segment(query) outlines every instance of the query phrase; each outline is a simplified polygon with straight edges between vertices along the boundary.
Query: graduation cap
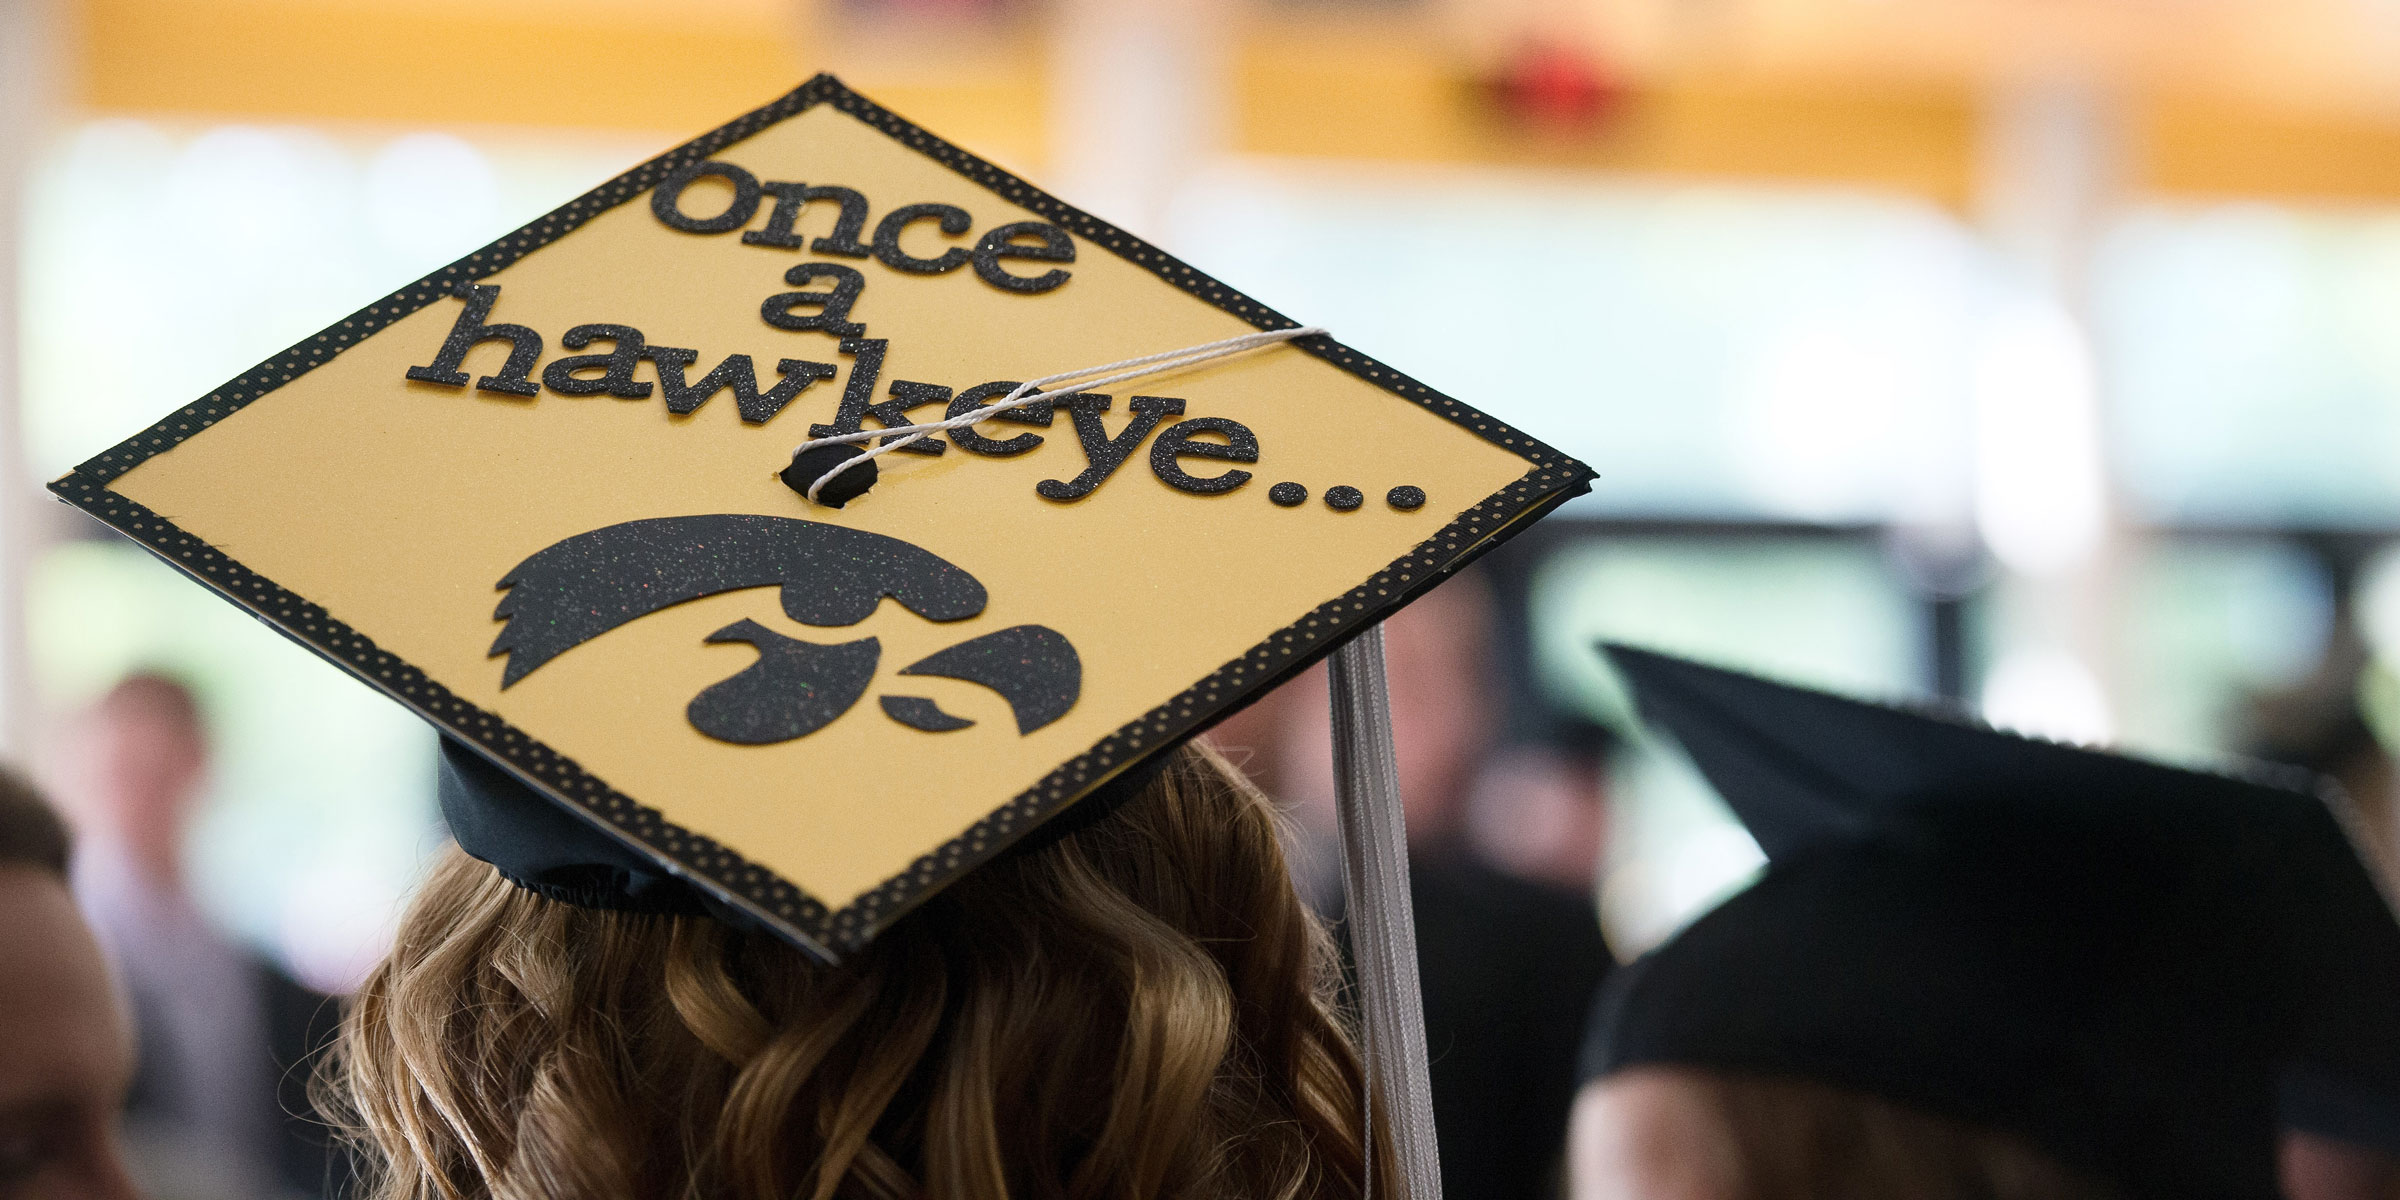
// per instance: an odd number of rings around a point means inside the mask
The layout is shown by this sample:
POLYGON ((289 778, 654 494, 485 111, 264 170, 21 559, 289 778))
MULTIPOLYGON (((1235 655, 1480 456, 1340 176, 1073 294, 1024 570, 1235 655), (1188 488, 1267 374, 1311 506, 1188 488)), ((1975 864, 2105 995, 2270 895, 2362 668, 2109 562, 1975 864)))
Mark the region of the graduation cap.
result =
POLYGON ((2340 800, 2304 776, 2233 778, 2005 734, 1944 714, 1865 703, 1613 644, 1603 650, 1629 683, 1642 716, 1679 742, 1769 856, 1760 880, 1612 979, 1596 1014, 1586 1078, 1649 1063, 1814 1079, 2009 1131, 2140 1196, 2273 1197, 2277 1130, 2285 1124, 2400 1150, 2400 929, 2344 828, 2340 800))
MULTIPOLYGON (((1589 483, 1583 464, 1284 315, 820 76, 331 325, 54 482, 53 491, 437 726, 448 740, 445 801, 462 841, 522 882, 575 902, 658 911, 711 911, 767 928, 828 961, 859 948, 935 890, 1138 774, 1159 755, 1336 648, 1348 794, 1361 806, 1358 855, 1365 965, 1406 958, 1408 928, 1374 624, 1589 483)), ((1411 1072, 1404 963, 1366 997, 1378 1089, 1411 1072)), ((1375 1102, 1412 1113, 1421 1080, 1375 1102)))

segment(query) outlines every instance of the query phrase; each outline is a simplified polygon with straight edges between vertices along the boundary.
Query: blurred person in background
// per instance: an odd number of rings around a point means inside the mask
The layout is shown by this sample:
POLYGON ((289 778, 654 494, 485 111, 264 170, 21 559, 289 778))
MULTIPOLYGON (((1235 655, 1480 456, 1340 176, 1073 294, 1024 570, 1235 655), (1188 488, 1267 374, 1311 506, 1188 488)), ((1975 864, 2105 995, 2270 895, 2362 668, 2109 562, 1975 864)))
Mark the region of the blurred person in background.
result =
POLYGON ((2222 777, 2002 734, 1941 717, 1867 704, 1647 652, 1610 648, 1650 724, 1672 733, 1769 857, 1759 879, 1617 974, 1597 1006, 1573 1128, 1576 1200, 1731 1200, 1822 1197, 1901 1200, 2364 1200, 2393 1194, 2373 1168, 2400 1089, 2400 935, 2360 853, 2305 777, 2222 777))
MULTIPOLYGON (((2369 862, 2380 873, 2388 895, 2400 882, 2400 815, 2394 811, 2400 776, 2365 714, 2361 686, 2363 673, 2376 670, 2351 622, 2336 621, 2335 636, 2317 670, 2293 687, 2252 698, 2244 713, 2248 748, 2253 757, 2297 767, 2332 780, 2356 808, 2358 835, 2369 862)), ((2347 1140, 2301 1131, 2287 1132, 2282 1150, 2285 1188, 2295 1200, 2340 1200, 2359 1197, 2400 1198, 2400 1145, 2376 1149, 2379 1131, 2359 1129, 2347 1140)))
POLYGON ((332 1194, 325 1137, 306 1100, 307 1061, 333 1034, 338 1017, 331 999, 306 989, 270 962, 217 930, 189 894, 184 868, 187 833, 204 794, 208 763, 207 733, 190 689, 164 674, 144 672, 123 679, 71 724, 59 773, 63 799, 82 836, 75 863, 75 892, 122 976, 133 1008, 140 1051, 126 1110, 129 1153, 146 1190, 164 1200, 332 1194))
MULTIPOLYGON (((1493 752, 1503 704, 1494 666, 1494 597, 1481 575, 1471 571, 1450 580, 1383 623, 1398 775, 1409 839, 1412 896, 1444 1191, 1449 1200, 1521 1200, 1558 1193, 1568 1115, 1575 1084, 1574 1062, 1591 999, 1613 962, 1598 922, 1590 885, 1599 827, 1584 817, 1583 799, 1512 793, 1508 776, 1493 777, 1478 800, 1478 780, 1493 752), (1519 830, 1500 837, 1523 876, 1484 857, 1469 826, 1474 804, 1485 805, 1502 822, 1556 807, 1558 845, 1535 845, 1519 830)), ((1342 906, 1327 685, 1320 666, 1220 725, 1210 736, 1292 812, 1301 844, 1292 855, 1302 891, 1325 912, 1338 915, 1342 906)))
POLYGON ((2333 780, 2357 808, 2360 835, 2388 886, 2400 883, 2400 793, 2400 776, 2364 712, 2362 685, 2369 672, 2378 670, 2351 622, 2337 620, 2333 637, 2316 670, 2289 688, 2252 696, 2243 708, 2244 744, 2250 756, 2303 769, 2333 780))
POLYGON ((1619 740, 1608 727, 1574 714, 1553 719, 1538 736, 1516 741, 1492 753, 1476 777, 1467 810, 1467 824, 1473 847, 1485 860, 1513 874, 1566 891, 1588 894, 1595 889, 1607 828, 1608 767, 1619 740))
POLYGON ((61 821, 20 777, 0 769, 0 1197, 9 1200, 128 1200, 136 1194, 120 1157, 116 1124, 133 1068, 132 1034, 96 941, 77 910, 67 883, 69 838, 61 821))

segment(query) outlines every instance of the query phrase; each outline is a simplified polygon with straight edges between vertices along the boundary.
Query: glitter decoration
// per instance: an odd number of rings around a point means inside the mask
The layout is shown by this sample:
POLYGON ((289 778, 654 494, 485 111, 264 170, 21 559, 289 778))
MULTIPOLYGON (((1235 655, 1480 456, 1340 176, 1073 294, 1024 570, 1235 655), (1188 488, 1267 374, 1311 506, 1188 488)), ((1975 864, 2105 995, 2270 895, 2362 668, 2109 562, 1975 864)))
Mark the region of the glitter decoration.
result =
POLYGON ((952 247, 937 257, 928 259, 910 255, 900 248, 899 237, 908 225, 919 220, 934 219, 943 234, 953 236, 964 234, 972 227, 973 219, 965 210, 947 204, 920 203, 904 205, 891 211, 878 223, 873 240, 873 253, 877 260, 895 269, 916 274, 942 274, 968 264, 971 256, 969 250, 952 247))
MULTIPOLYGON (((990 457, 1009 457, 1027 452, 1039 446, 1045 440, 1042 436, 1028 433, 1001 440, 989 439, 970 426, 950 430, 949 438, 963 450, 990 457)), ((945 420, 955 419, 1006 397, 1022 386, 1022 381, 1003 380, 984 383, 958 393, 945 410, 945 420)), ((1042 399, 996 413, 989 420, 1044 427, 1053 424, 1054 402, 1042 399)))
POLYGON ((1387 503, 1391 508, 1402 511, 1414 511, 1422 507, 1426 501, 1426 494, 1422 488, 1412 485, 1398 485, 1389 490, 1386 497, 1387 503))
POLYGON ((1134 416, 1114 438, 1108 436, 1101 418, 1112 406, 1111 396, 1087 392, 1066 397, 1066 403, 1087 460, 1086 469, 1071 480, 1046 479, 1036 484, 1036 494, 1053 501, 1072 501, 1088 495, 1102 484, 1166 416, 1180 416, 1185 408, 1183 399, 1142 396, 1131 397, 1129 406, 1134 416))
POLYGON ((745 618, 708 635, 707 643, 748 643, 759 651, 755 663, 702 691, 686 707, 687 720, 700 732, 718 740, 745 745, 768 745, 797 739, 828 725, 851 709, 872 681, 880 658, 880 641, 872 637, 834 645, 822 645, 782 635, 745 618))
POLYGON ((1074 262, 1076 255, 1073 240, 1065 231, 1048 222, 1016 222, 995 227, 984 234, 970 255, 977 275, 986 282, 1006 290, 1022 294, 1035 294, 1055 289, 1069 280, 1069 272, 1055 268, 1037 276, 1011 275, 1000 266, 1000 259, 1018 259, 1051 262, 1074 262), (1023 235, 1042 238, 1041 245, 1018 244, 1014 239, 1023 235))
POLYGON ((469 377, 460 369, 471 348, 484 342, 501 341, 510 343, 509 355, 501 371, 475 381, 478 391, 529 397, 539 395, 540 387, 529 375, 543 348, 543 337, 529 326, 487 322, 502 289, 497 285, 470 285, 462 281, 453 288, 454 295, 466 302, 432 364, 406 368, 406 379, 451 387, 466 387, 469 377))
POLYGON ((742 421, 757 425, 772 418, 803 390, 815 382, 834 377, 839 371, 832 364, 786 358, 776 362, 781 381, 773 388, 761 393, 753 360, 748 354, 731 354, 697 381, 687 383, 685 369, 697 359, 697 351, 678 347, 649 346, 644 353, 654 364, 669 413, 688 415, 721 390, 731 389, 742 421))
POLYGON ((632 371, 646 354, 645 336, 634 327, 612 324, 584 324, 571 327, 560 339, 566 349, 584 349, 597 339, 612 342, 610 353, 559 357, 545 366, 542 384, 554 393, 571 396, 608 394, 625 399, 642 399, 651 396, 653 384, 633 380, 632 371), (602 370, 598 377, 578 376, 577 371, 602 370))
POLYGON ((806 203, 818 200, 834 200, 840 207, 832 235, 817 238, 806 247, 813 252, 852 258, 869 258, 872 249, 856 240, 863 230, 869 207, 866 198, 853 188, 834 186, 810 186, 798 183, 769 181, 761 186, 777 200, 763 229, 743 233, 741 240, 747 244, 794 249, 802 248, 803 242, 794 229, 806 203))
POLYGON ((785 615, 803 624, 822 627, 848 626, 867 619, 887 596, 928 621, 955 621, 981 614, 987 602, 986 590, 972 575, 928 551, 885 535, 800 519, 746 514, 714 514, 635 520, 568 537, 526 558, 495 585, 508 591, 493 614, 507 622, 489 653, 510 655, 501 686, 509 687, 562 652, 640 617, 689 600, 744 588, 778 586, 785 615))
MULTIPOLYGON (((811 438, 826 438, 861 433, 868 417, 883 426, 897 428, 912 425, 909 410, 934 404, 947 404, 952 397, 948 387, 908 380, 893 380, 887 390, 892 399, 878 403, 869 402, 883 362, 886 343, 878 338, 840 342, 841 353, 856 357, 856 363, 833 423, 810 425, 811 438)), ((894 445, 893 450, 937 457, 946 451, 949 443, 937 436, 923 436, 894 445)), ((839 443, 802 449, 799 460, 828 449, 857 450, 855 443, 839 443)), ((875 469, 871 458, 864 464, 834 477, 827 490, 841 485, 850 473, 875 469)), ((821 490, 818 499, 822 502, 825 492, 821 490)))
POLYGON ((1328 507, 1340 512, 1350 512, 1360 508, 1364 500, 1363 494, 1359 489, 1346 485, 1338 485, 1327 490, 1324 495, 1324 502, 1328 507))
POLYGON ((706 234, 724 233, 739 228, 748 222, 760 203, 761 189, 758 179, 747 169, 731 163, 703 160, 688 164, 670 173, 652 192, 651 209, 658 220, 672 228, 687 232, 706 234), (734 186, 735 195, 725 211, 714 218, 697 219, 685 214, 680 207, 681 194, 698 179, 711 176, 725 179, 734 186))
POLYGON ((1224 494, 1240 487, 1252 478, 1252 473, 1234 468, 1214 477, 1195 477, 1182 469, 1178 458, 1189 457, 1241 463, 1257 463, 1259 444, 1253 432, 1237 421, 1218 417, 1198 417, 1179 422, 1161 432, 1151 446, 1150 463, 1155 474, 1169 486, 1188 493, 1203 495, 1224 494), (1207 433, 1225 437, 1225 443, 1200 440, 1197 435, 1207 433))
POLYGON ((828 185, 801 188, 802 196, 809 201, 832 199, 839 205, 839 214, 830 236, 814 238, 809 247, 812 252, 861 259, 870 257, 873 249, 859 240, 869 211, 868 200, 857 190, 842 186, 828 185))
POLYGON ((799 291, 773 294, 760 303, 760 318, 773 327, 796 331, 818 331, 847 339, 865 333, 864 325, 846 319, 865 286, 865 277, 854 268, 832 263, 803 263, 786 270, 784 282, 798 288, 820 278, 834 280, 830 292, 799 291), (816 315, 798 316, 790 310, 801 307, 817 307, 816 315))
POLYGON ((1270 501, 1278 506, 1289 508, 1301 506, 1307 501, 1309 493, 1307 488, 1298 482, 1279 482, 1271 487, 1268 494, 1270 501))
POLYGON ((1042 625, 1020 625, 993 632, 938 652, 904 668, 899 674, 956 678, 984 685, 1001 694, 1010 704, 1020 735, 1028 734, 1064 716, 1080 696, 1081 659, 1065 635, 1042 625))
MULTIPOLYGON (((859 415, 889 427, 905 426, 914 423, 908 412, 913 409, 936 404, 947 405, 951 398, 951 390, 944 386, 905 380, 894 380, 886 387, 890 400, 865 406, 859 415)), ((895 446, 895 451, 927 455, 941 455, 949 445, 942 437, 929 435, 895 446)))
POLYGON ((914 696, 886 696, 879 699, 881 706, 888 717, 911 728, 926 732, 949 732, 972 727, 976 722, 947 713, 932 699, 914 696))

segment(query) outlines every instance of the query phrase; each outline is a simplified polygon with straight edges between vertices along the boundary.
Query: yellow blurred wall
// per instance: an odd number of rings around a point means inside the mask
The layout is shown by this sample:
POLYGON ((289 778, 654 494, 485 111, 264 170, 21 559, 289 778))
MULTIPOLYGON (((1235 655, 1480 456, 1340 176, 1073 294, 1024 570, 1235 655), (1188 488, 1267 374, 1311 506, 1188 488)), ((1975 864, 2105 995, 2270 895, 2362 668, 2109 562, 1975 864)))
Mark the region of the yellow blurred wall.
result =
MULTIPOLYGON (((1839 37, 1805 0, 1760 5, 1748 40, 1724 34, 1679 58, 1640 22, 1617 21, 1630 81, 1606 118, 1574 131, 1511 126, 1480 99, 1491 50, 1453 36, 1442 20, 1228 16, 1233 35, 1223 60, 1227 150, 1260 154, 1420 162, 1508 164, 1720 178, 1843 183, 1908 192, 1960 207, 1974 194, 1983 96, 2045 36, 2077 62, 2128 61, 2129 185, 2156 193, 2349 202, 2400 201, 2400 119, 2369 103, 2331 104, 2322 87, 2285 105, 2253 86, 2165 87, 2175 64, 2217 62, 2164 33, 2135 54, 2123 22, 2090 24, 2075 38, 1973 5, 1946 4, 1950 25, 1923 12, 1839 37), (1976 61, 1969 38, 1984 27, 1995 49, 1976 61), (1910 46, 1933 56, 1905 67, 1910 46)), ((1038 18, 996 28, 858 27, 827 6, 801 0, 60 0, 66 98, 86 111, 415 124, 485 123, 655 131, 663 140, 710 127, 827 67, 913 119, 1009 164, 1034 171, 1049 157, 1049 45, 1038 18)), ((2188 66, 2203 81, 2259 76, 2188 66)), ((2302 67, 2281 44, 2285 69, 2302 67)))
MULTIPOLYGON (((89 110, 254 119, 355 121, 415 125, 489 124, 647 131, 676 139, 715 126, 836 64, 806 5, 779 0, 213 0, 65 0, 64 36, 69 49, 68 99, 89 110)), ((945 45, 939 71, 883 70, 877 99, 995 157, 1023 162, 1042 154, 1043 102, 1040 49, 1019 36, 982 41, 965 54, 945 45)))

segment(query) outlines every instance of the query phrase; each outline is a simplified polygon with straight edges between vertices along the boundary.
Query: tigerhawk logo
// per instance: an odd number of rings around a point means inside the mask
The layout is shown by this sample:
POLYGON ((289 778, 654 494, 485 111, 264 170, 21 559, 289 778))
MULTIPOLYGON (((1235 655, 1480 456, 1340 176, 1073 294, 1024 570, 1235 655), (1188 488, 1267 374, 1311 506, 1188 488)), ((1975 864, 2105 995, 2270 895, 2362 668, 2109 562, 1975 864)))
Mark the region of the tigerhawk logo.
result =
MULTIPOLYGON (((887 596, 930 622, 957 622, 983 613, 988 593, 971 574, 930 552, 890 536, 795 518, 745 514, 716 514, 634 520, 567 537, 527 557, 496 584, 507 591, 494 612, 505 624, 489 653, 506 656, 503 690, 576 645, 671 605, 727 591, 776 586, 788 617, 814 627, 849 627, 867 619, 887 596)), ((746 642, 759 653, 752 665, 698 693, 686 707, 687 720, 705 735, 731 743, 762 746, 801 738, 837 720, 855 706, 873 682, 882 650, 876 637, 823 645, 789 637, 744 618, 708 635, 708 643, 746 642)), ((1081 663, 1069 639, 1049 627, 1026 623, 968 639, 911 663, 897 674, 962 679, 990 688, 1008 701, 1021 737, 1063 717, 1080 695, 1081 663)), ((940 732, 972 726, 923 696, 885 695, 879 701, 887 717, 917 730, 940 732)))

